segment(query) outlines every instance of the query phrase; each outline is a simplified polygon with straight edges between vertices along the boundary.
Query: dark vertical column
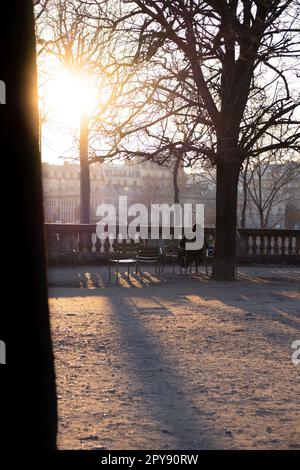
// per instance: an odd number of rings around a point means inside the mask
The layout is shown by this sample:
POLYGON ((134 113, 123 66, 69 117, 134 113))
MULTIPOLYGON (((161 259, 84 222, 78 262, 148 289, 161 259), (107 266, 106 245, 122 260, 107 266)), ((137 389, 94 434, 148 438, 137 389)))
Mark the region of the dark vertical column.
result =
POLYGON ((33 456, 38 450, 55 448, 57 419, 54 367, 51 343, 48 304, 42 198, 41 165, 39 147, 39 133, 33 4, 33 0, 11 0, 1 4, 0 29, 0 79, 6 83, 6 105, 0 105, 1 159, 2 170, 3 210, 1 216, 2 222, 5 226, 5 236, 2 240, 2 267, 4 274, 5 287, 2 291, 1 319, 7 319, 10 335, 7 339, 7 351, 6 378, 10 382, 1 383, 1 389, 6 388, 8 403, 1 403, 8 413, 6 424, 1 420, 1 426, 7 442, 14 446, 17 454, 26 457, 24 451, 28 450, 33 456), (4 262, 5 252, 8 258, 4 262))
POLYGON ((80 126, 80 223, 85 224, 90 224, 90 171, 88 159, 88 142, 89 138, 88 119, 86 113, 83 112, 81 117, 80 126))

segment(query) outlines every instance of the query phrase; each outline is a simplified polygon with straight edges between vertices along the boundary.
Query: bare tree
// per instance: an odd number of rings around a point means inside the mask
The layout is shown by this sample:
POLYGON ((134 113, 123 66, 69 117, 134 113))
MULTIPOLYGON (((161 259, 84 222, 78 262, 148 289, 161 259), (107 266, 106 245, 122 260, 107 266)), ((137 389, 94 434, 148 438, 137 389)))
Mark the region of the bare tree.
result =
MULTIPOLYGON (((105 22, 102 18, 96 5, 90 7, 71 0, 49 0, 41 15, 37 14, 39 19, 38 24, 38 41, 40 46, 39 58, 43 68, 43 59, 47 67, 47 58, 54 56, 65 69, 81 78, 83 87, 94 86, 98 88, 99 98, 92 109, 83 109, 81 113, 79 128, 80 129, 78 142, 80 166, 80 223, 90 223, 90 174, 89 165, 95 161, 95 150, 90 147, 93 132, 96 124, 99 132, 98 123, 102 116, 106 112, 114 92, 112 86, 104 100, 101 94, 107 85, 108 73, 103 67, 105 53, 106 35, 105 22)), ((74 95, 74 101, 81 98, 74 95)))
MULTIPOLYGON (((136 68, 134 78, 128 90, 128 99, 132 99, 125 118, 119 120, 111 130, 116 152, 134 152, 148 136, 146 147, 154 142, 153 134, 157 134, 159 128, 163 129, 157 150, 158 154, 164 151, 164 145, 174 145, 174 141, 165 144, 165 137, 170 135, 170 120, 182 112, 190 121, 189 128, 194 124, 194 137, 199 133, 204 137, 189 140, 197 145, 197 153, 216 166, 217 183, 216 196, 216 246, 212 278, 219 280, 233 280, 235 276, 235 239, 237 212, 237 192, 240 170, 244 162, 266 152, 287 148, 299 151, 299 120, 295 112, 299 105, 299 97, 295 95, 296 63, 299 52, 297 35, 299 31, 299 3, 293 0, 217 0, 200 1, 196 0, 134 0, 121 2, 118 15, 115 11, 110 17, 115 33, 123 32, 123 38, 119 40, 119 53, 115 60, 136 68), (255 144, 263 139, 265 143, 259 147, 255 144)), ((128 108, 128 101, 120 103, 120 109, 128 108)))
POLYGON ((243 186, 243 202, 241 214, 241 226, 245 227, 246 211, 252 219, 253 223, 261 228, 274 227, 285 222, 285 210, 285 206, 291 198, 289 191, 289 184, 296 180, 300 177, 300 161, 292 155, 282 151, 269 152, 265 155, 256 157, 248 161, 241 173, 241 177, 243 186), (274 215, 275 208, 279 209, 284 206, 284 210, 279 211, 274 215))

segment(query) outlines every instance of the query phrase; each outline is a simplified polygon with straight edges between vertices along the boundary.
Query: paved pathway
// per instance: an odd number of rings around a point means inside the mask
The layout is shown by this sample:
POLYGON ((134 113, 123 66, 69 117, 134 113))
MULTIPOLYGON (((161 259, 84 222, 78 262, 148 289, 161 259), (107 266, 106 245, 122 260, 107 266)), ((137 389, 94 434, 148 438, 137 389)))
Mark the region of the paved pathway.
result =
POLYGON ((173 276, 169 270, 161 279, 151 273, 146 274, 146 286, 134 275, 128 281, 123 273, 119 285, 106 283, 107 272, 104 268, 50 269, 49 274, 51 316, 55 349, 59 405, 59 448, 66 449, 190 449, 216 448, 255 449, 300 448, 300 367, 292 364, 292 342, 300 338, 300 269, 296 267, 260 267, 242 268, 236 283, 219 283, 208 281, 204 275, 173 276))

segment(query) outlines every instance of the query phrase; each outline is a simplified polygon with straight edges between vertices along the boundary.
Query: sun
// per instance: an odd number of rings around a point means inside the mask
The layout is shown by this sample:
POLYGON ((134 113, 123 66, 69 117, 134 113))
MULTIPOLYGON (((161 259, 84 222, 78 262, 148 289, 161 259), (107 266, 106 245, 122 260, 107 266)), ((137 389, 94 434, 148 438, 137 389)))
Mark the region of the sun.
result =
POLYGON ((99 100, 98 91, 96 86, 89 77, 85 77, 65 69, 55 71, 53 78, 49 78, 42 87, 40 95, 40 99, 55 121, 64 125, 74 125, 79 122, 83 113, 90 114, 97 108, 97 104, 99 100))

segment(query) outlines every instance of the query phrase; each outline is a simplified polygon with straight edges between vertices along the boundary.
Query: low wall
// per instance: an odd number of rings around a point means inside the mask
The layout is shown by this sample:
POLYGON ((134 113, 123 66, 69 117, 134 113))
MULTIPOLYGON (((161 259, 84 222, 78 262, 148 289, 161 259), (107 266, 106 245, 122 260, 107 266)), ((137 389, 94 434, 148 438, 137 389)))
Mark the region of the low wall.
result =
MULTIPOLYGON (((112 247, 114 240, 102 243, 96 234, 96 225, 92 224, 45 224, 48 252, 48 261, 50 265, 69 264, 97 264, 105 261, 108 255, 113 249, 112 247)), ((280 262, 295 263, 300 263, 300 230, 250 229, 239 229, 240 239, 238 250, 238 261, 246 263, 265 262, 271 262, 276 263, 280 262)), ((206 228, 205 235, 208 240, 214 241, 214 229, 206 228)), ((148 240, 149 243, 157 243, 157 241, 148 240)))

